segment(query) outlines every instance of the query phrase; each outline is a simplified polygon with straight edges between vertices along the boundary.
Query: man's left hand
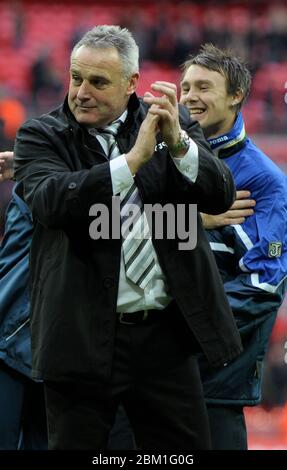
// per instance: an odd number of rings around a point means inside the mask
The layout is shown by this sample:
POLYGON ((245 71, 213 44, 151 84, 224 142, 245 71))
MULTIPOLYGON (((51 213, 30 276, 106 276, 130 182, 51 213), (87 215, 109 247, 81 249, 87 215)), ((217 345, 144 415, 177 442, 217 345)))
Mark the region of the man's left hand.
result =
POLYGON ((146 92, 143 98, 145 102, 151 106, 149 113, 159 116, 159 127, 164 140, 170 150, 178 143, 180 135, 180 129, 177 95, 177 88, 175 84, 163 81, 157 81, 151 85, 152 90, 160 94, 160 96, 154 96, 151 92, 146 92))
POLYGON ((230 209, 224 213, 216 215, 212 215, 201 213, 204 229, 216 229, 228 225, 234 225, 241 224, 245 221, 246 217, 250 216, 254 214, 254 208, 256 204, 255 200, 250 198, 251 194, 249 190, 241 190, 236 192, 236 199, 230 209))

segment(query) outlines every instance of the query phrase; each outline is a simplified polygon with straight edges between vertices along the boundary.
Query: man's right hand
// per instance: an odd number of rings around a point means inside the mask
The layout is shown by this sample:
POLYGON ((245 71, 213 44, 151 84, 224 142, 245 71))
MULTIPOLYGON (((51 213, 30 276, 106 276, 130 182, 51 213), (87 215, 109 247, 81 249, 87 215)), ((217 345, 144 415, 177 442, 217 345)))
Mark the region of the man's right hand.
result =
POLYGON ((13 157, 14 155, 12 151, 3 151, 5 152, 0 152, 0 182, 9 179, 13 178, 14 174, 13 165, 13 157))
POLYGON ((141 125, 138 134, 137 139, 133 148, 126 155, 126 160, 132 174, 134 175, 144 163, 146 163, 153 156, 156 143, 156 135, 158 131, 158 123, 159 119, 158 116, 153 115, 148 111, 147 115, 141 125))
POLYGON ((236 192, 236 200, 228 211, 224 213, 216 215, 212 215, 201 213, 204 229, 216 229, 223 226, 229 225, 242 224, 245 220, 245 218, 249 216, 255 214, 253 209, 256 204, 255 200, 249 198, 251 194, 249 191, 242 190, 236 192))

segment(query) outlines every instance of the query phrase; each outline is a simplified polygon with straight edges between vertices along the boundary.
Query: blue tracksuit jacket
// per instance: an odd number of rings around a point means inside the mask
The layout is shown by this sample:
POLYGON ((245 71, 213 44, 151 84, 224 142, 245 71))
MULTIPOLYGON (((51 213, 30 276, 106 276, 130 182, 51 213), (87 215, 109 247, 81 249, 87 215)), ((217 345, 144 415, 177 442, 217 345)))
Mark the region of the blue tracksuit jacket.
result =
POLYGON ((277 312, 282 302, 286 288, 287 264, 287 177, 245 134, 243 118, 240 112, 232 130, 227 134, 209 141, 218 158, 223 158, 231 170, 235 179, 237 190, 250 190, 252 198, 256 200, 255 212, 253 216, 247 217, 242 225, 227 226, 217 230, 208 230, 207 234, 223 280, 226 292, 242 338, 244 350, 241 355, 222 369, 211 369, 201 355, 199 359, 205 394, 208 403, 221 404, 255 405, 260 401, 260 391, 262 379, 262 363, 277 312))

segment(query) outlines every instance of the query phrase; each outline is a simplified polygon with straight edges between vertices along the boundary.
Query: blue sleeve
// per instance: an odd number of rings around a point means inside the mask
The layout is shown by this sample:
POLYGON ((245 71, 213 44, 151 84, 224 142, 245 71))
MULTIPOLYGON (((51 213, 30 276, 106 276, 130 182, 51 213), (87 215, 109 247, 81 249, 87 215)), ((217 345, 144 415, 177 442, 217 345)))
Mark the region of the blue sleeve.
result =
POLYGON ((243 225, 234 225, 235 245, 241 246, 241 256, 238 262, 241 273, 247 273, 248 282, 253 286, 270 293, 275 293, 280 285, 287 276, 287 187, 285 174, 281 177, 265 179, 264 188, 261 188, 261 194, 258 198, 255 191, 252 195, 257 201, 254 215, 247 218, 243 225))
POLYGON ((247 217, 243 224, 227 226, 217 230, 210 230, 206 232, 218 266, 231 307, 235 315, 248 321, 248 317, 260 316, 277 311, 283 300, 286 290, 287 270, 287 180, 283 173, 270 172, 259 178, 257 174, 248 180, 248 185, 243 189, 249 189, 257 202, 254 215, 247 217))
POLYGON ((29 264, 29 254, 33 228, 30 211, 24 202, 14 193, 6 213, 5 233, 0 248, 0 322, 2 322, 4 317, 11 309, 15 310, 28 308, 28 286, 29 264))

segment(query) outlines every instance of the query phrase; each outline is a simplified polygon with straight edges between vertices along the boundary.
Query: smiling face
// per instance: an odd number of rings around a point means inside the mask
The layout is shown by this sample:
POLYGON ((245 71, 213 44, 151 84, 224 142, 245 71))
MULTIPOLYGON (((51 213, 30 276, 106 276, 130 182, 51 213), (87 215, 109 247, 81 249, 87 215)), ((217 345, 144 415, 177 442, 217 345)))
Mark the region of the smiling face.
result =
POLYGON ((234 109, 234 105, 243 98, 239 92, 234 96, 228 95, 227 90, 226 78, 218 72, 210 70, 202 66, 192 64, 187 70, 181 83, 181 90, 180 103, 185 105, 189 110, 191 117, 199 122, 204 131, 206 138, 216 137, 226 133, 232 128, 236 117, 234 109))
POLYGON ((81 46, 73 55, 71 59, 69 92, 68 93, 68 101, 70 109, 77 121, 89 127, 102 127, 110 123, 120 116, 126 108, 131 94, 135 91, 139 75, 138 73, 133 74, 130 78, 125 78, 122 71, 122 64, 117 50, 113 47, 104 49, 81 46))

